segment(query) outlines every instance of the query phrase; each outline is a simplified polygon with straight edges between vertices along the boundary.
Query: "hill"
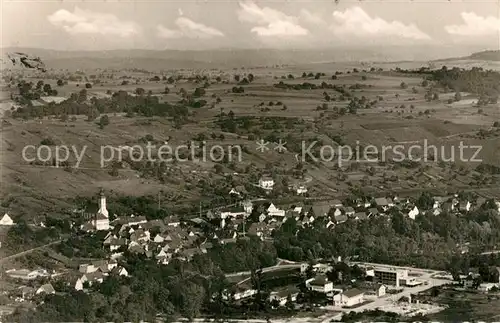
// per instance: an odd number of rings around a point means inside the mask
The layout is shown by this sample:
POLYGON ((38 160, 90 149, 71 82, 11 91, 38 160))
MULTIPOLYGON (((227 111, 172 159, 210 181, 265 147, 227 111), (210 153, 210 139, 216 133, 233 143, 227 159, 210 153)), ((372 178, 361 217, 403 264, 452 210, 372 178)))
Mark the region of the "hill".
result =
POLYGON ((469 56, 469 59, 479 60, 494 61, 500 61, 500 50, 488 50, 490 51, 485 51, 474 53, 469 56))
MULTIPOLYGON (((109 68, 119 69, 128 68, 134 68, 151 70, 166 69, 175 69, 232 68, 281 65, 299 65, 315 63, 342 62, 391 62, 405 60, 422 60, 431 59, 436 57, 428 48, 415 49, 401 46, 382 48, 345 48, 341 47, 318 49, 303 49, 299 50, 285 49, 226 49, 204 50, 144 50, 140 49, 120 50, 86 51, 65 51, 35 48, 2 48, 3 53, 16 52, 21 52, 40 57, 46 64, 47 68, 75 70, 79 69, 84 70, 88 69, 109 68)), ((442 53, 437 57, 443 57, 442 53)))

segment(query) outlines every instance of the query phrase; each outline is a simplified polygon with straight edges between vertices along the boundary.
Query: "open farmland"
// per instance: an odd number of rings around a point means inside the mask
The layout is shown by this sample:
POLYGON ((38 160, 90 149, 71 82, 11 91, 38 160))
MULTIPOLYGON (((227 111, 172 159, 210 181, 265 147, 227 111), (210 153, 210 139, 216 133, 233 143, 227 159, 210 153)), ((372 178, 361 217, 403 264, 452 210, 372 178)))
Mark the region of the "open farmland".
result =
MULTIPOLYGON (((362 188, 370 193, 398 192, 402 194, 414 194, 423 189, 450 190, 469 188, 476 181, 486 191, 497 182, 495 178, 472 177, 460 179, 475 169, 481 162, 474 162, 429 160, 415 164, 393 162, 392 146, 400 145, 406 151, 415 145, 435 145, 440 148, 438 155, 448 155, 460 145, 484 145, 478 157, 483 163, 494 164, 499 158, 499 128, 492 128, 493 121, 500 120, 498 103, 477 107, 478 96, 463 91, 461 100, 453 100, 455 92, 424 83, 423 75, 388 70, 386 65, 324 64, 241 70, 180 70, 159 74, 137 71, 83 71, 76 74, 51 72, 50 76, 37 72, 25 75, 22 80, 35 84, 42 82, 57 90, 57 97, 69 98, 71 94, 82 105, 97 105, 101 115, 106 115, 110 123, 99 127, 99 119, 94 119, 63 102, 58 104, 66 110, 50 116, 45 112, 39 117, 5 117, 2 126, 3 183, 2 191, 7 197, 3 207, 15 209, 22 213, 34 213, 50 205, 54 211, 61 211, 68 207, 67 200, 101 186, 120 195, 154 195, 161 191, 165 201, 182 205, 206 195, 208 187, 217 187, 217 192, 229 191, 231 186, 256 186, 259 174, 274 174, 283 180, 282 190, 272 193, 282 197, 287 195, 284 182, 302 183, 308 185, 310 198, 344 197, 354 189, 362 188), (203 143, 208 147, 219 145, 225 148, 226 155, 237 146, 233 159, 163 163, 133 162, 127 150, 118 158, 119 147, 145 146, 150 141, 157 147, 166 143, 174 148, 190 142, 203 143), (50 138, 53 155, 58 144, 73 147, 81 156, 77 167, 78 158, 73 153, 64 165, 55 168, 52 161, 27 163, 23 158, 23 148, 29 145, 39 146, 50 138), (174 115, 158 116, 126 112, 119 105, 152 97, 159 105, 185 105, 181 119, 174 115), (387 160, 372 162, 346 158, 339 153, 343 145, 361 149, 369 145, 388 147, 387 160), (310 145, 313 157, 323 157, 321 147, 326 145, 334 155, 320 160, 308 160, 307 149, 310 145), (259 152, 257 142, 261 139, 270 143, 267 150, 259 152), (278 152, 275 148, 280 139, 286 143, 286 151, 278 152), (427 97, 429 92, 438 93, 432 100, 427 97), (83 101, 79 101, 82 92, 86 92, 83 101), (114 99, 117 105, 107 106, 114 99), (118 92, 123 97, 116 102, 118 92)), ((3 85, 3 96, 18 95, 14 82, 3 85)), ((475 154, 471 149, 463 155, 469 159, 475 154)))

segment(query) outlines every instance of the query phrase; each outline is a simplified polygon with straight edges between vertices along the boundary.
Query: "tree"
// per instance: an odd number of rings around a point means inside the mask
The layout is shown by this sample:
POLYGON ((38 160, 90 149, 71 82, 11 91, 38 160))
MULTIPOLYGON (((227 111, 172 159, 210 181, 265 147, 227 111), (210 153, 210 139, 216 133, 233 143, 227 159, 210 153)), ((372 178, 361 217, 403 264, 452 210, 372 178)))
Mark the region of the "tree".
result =
POLYGON ((166 86, 164 90, 164 94, 169 94, 170 92, 170 90, 168 86, 166 86))
POLYGON ((90 83, 86 83, 85 86, 85 88, 89 89, 92 88, 92 84, 90 83))
POLYGON ((135 93, 135 94, 139 96, 143 96, 145 94, 145 90, 142 88, 136 88, 135 93))
POLYGON ((63 86, 64 85, 64 81, 60 79, 58 79, 57 82, 57 86, 63 86))
POLYGON ((460 92, 456 92, 454 96, 454 100, 457 102, 461 100, 462 98, 461 94, 460 92))
POLYGON ((82 89, 79 93, 77 98, 77 102, 79 103, 83 103, 83 102, 87 101, 87 91, 86 89, 82 89))
POLYGON ((402 89, 406 89, 408 86, 405 82, 401 82, 400 86, 402 89))
POLYGON ((101 128, 104 128, 104 126, 109 125, 109 117, 107 115, 103 115, 103 117, 102 115, 99 121, 99 124, 101 128))
POLYGON ((247 77, 249 82, 253 82, 254 78, 254 75, 251 73, 249 73, 247 77))
POLYGON ((194 97, 201 97, 205 95, 206 91, 202 88, 196 88, 193 94, 194 97))
POLYGON ((214 167, 215 173, 220 174, 222 173, 223 168, 220 164, 216 164, 214 167))
POLYGON ((203 287, 192 282, 187 282, 186 284, 182 284, 182 286, 179 286, 181 299, 182 300, 181 311, 187 318, 191 320, 198 316, 202 307, 205 294, 203 287))
POLYGON ((43 87, 43 92, 48 93, 46 94, 50 94, 52 90, 51 87, 51 85, 49 84, 44 84, 43 87))
POLYGON ((234 74, 234 80, 237 82, 241 81, 240 80, 240 75, 236 74, 235 76, 234 74))

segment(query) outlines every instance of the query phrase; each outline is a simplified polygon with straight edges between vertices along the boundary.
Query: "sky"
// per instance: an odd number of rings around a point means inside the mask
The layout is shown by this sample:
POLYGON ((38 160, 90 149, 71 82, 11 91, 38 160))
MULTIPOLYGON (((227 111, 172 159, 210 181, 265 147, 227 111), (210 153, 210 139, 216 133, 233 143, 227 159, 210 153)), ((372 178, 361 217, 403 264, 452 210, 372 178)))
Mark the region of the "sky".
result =
POLYGON ((466 46, 484 49, 500 49, 500 0, 366 0, 362 1, 348 0, 287 0, 252 1, 222 0, 189 0, 185 1, 159 0, 58 1, 46 0, 2 0, 2 30, 1 47, 29 47, 64 50, 157 49, 272 48, 291 48, 296 49, 346 47, 380 47, 396 45, 425 47, 456 46, 466 46))

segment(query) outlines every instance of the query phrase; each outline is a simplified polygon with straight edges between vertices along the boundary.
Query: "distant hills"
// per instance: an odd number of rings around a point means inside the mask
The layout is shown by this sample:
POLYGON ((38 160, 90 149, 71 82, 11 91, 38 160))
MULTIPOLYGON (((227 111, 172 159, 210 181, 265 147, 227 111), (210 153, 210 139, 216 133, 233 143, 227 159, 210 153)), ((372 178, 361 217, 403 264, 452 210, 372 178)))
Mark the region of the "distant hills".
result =
POLYGON ((500 61, 500 50, 487 50, 485 51, 477 52, 470 54, 472 55, 461 57, 456 57, 437 60, 438 61, 447 61, 464 60, 485 61, 495 62, 500 61))
MULTIPOLYGON (((139 49, 123 50, 88 51, 64 51, 34 48, 2 48, 3 56, 9 52, 21 52, 40 57, 45 63, 47 68, 75 70, 79 69, 86 70, 102 68, 126 69, 143 69, 152 71, 156 70, 185 69, 234 68, 256 66, 293 65, 300 65, 316 63, 341 62, 380 62, 413 61, 423 61, 437 58, 435 54, 430 57, 431 50, 427 48, 418 49, 400 46, 402 47, 361 49, 345 48, 317 49, 290 50, 268 49, 231 49, 209 50, 143 50, 139 49)), ((465 59, 477 60, 500 61, 500 51, 485 51, 475 53, 466 57, 441 60, 442 61, 465 59)), ((452 47, 440 52, 443 58, 448 53, 456 52, 452 47)), ((461 49, 463 53, 468 52, 461 49)))
POLYGON ((368 59, 375 60, 384 60, 385 56, 369 50, 351 50, 345 51, 341 49, 333 50, 288 50, 266 49, 188 50, 183 51, 177 50, 140 50, 136 49, 128 50, 92 51, 61 51, 33 48, 6 48, 2 52, 21 52, 40 57, 45 63, 48 68, 78 69, 115 68, 135 68, 148 70, 190 68, 198 69, 203 68, 230 68, 254 66, 269 66, 286 64, 294 65, 328 61, 356 61, 368 59))
POLYGON ((496 61, 500 61, 500 50, 490 50, 488 51, 484 51, 471 54, 468 58, 470 59, 477 60, 496 61))

